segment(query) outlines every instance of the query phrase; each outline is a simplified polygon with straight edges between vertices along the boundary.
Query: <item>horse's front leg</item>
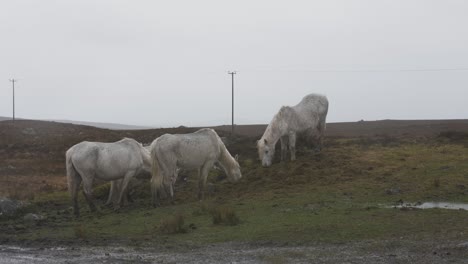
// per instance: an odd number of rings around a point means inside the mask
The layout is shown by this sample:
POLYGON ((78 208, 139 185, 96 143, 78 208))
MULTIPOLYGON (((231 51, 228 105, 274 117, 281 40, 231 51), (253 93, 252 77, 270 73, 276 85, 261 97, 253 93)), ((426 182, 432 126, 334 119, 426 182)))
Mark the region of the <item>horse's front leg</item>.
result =
POLYGON ((281 146, 281 161, 286 161, 287 157, 288 144, 289 138, 288 136, 284 136, 280 138, 281 146))
POLYGON ((118 210, 123 204, 122 202, 123 202, 124 195, 125 195, 127 190, 128 184, 131 179, 135 174, 135 171, 129 171, 131 172, 127 172, 122 180, 120 188, 119 196, 117 202, 118 203, 114 203, 114 210, 118 210))
POLYGON ((119 185, 119 182, 116 180, 112 181, 111 180, 109 194, 107 202, 106 201, 105 206, 107 206, 111 204, 115 199, 116 195, 117 195, 119 190, 117 185, 119 185))
POLYGON ((203 192, 204 186, 205 184, 203 175, 202 170, 202 168, 199 168, 198 171, 198 181, 199 179, 198 188, 198 200, 203 200, 204 196, 203 192))
POLYGON ((206 162, 200 170, 199 168, 199 188, 198 197, 200 201, 203 200, 204 200, 204 191, 206 184, 207 178, 210 170, 213 166, 214 164, 209 162, 207 164, 206 162))
POLYGON ((322 147, 322 141, 323 143, 322 135, 322 131, 318 128, 314 128, 316 129, 311 129, 309 136, 314 144, 313 145, 313 151, 317 153, 318 153, 321 151, 322 147))
POLYGON ((290 132, 289 135, 289 146, 291 154, 291 161, 297 160, 296 159, 296 133, 294 132, 290 132))

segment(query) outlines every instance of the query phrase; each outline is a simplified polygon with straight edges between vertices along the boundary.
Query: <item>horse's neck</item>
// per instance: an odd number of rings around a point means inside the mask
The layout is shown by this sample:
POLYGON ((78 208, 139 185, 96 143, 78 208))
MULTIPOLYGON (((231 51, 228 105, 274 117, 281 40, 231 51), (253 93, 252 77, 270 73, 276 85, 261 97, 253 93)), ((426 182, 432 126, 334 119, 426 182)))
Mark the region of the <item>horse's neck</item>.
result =
POLYGON ((230 154, 226 147, 225 146, 221 141, 220 143, 220 148, 221 154, 220 152, 219 162, 227 173, 230 168, 233 167, 236 161, 235 160, 230 154))
POLYGON ((273 144, 277 144, 276 143, 281 137, 287 133, 286 128, 284 124, 284 122, 282 118, 279 114, 277 114, 268 126, 262 138, 265 139, 273 144))

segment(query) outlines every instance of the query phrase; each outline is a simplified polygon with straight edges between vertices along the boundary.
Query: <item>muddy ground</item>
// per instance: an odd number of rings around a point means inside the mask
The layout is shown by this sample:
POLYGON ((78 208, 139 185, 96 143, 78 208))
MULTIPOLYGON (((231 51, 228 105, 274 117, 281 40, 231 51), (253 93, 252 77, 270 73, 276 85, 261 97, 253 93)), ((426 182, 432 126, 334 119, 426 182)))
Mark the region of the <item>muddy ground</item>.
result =
POLYGON ((371 263, 375 264, 384 263, 467 263, 468 257, 468 243, 447 242, 441 243, 436 241, 426 242, 421 241, 418 245, 409 245, 402 241, 366 241, 357 243, 337 244, 326 244, 303 246, 274 245, 270 244, 262 245, 226 243, 203 247, 179 249, 175 251, 170 249, 152 248, 131 248, 122 246, 106 247, 83 247, 25 248, 10 246, 0 246, 0 263, 40 263, 166 263, 371 263))

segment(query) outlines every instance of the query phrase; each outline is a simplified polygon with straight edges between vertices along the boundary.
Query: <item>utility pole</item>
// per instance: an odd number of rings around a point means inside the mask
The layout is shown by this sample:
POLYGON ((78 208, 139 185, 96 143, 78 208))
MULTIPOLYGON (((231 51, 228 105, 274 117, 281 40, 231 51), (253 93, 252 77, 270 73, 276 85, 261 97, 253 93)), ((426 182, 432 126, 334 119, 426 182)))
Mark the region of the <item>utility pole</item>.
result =
POLYGON ((231 133, 231 137, 234 137, 234 76, 236 73, 236 71, 229 71, 228 74, 230 74, 232 78, 232 122, 231 133))
POLYGON ((14 79, 10 79, 11 83, 12 81, 13 98, 13 123, 15 120, 15 82, 17 82, 17 80, 13 78, 14 79))

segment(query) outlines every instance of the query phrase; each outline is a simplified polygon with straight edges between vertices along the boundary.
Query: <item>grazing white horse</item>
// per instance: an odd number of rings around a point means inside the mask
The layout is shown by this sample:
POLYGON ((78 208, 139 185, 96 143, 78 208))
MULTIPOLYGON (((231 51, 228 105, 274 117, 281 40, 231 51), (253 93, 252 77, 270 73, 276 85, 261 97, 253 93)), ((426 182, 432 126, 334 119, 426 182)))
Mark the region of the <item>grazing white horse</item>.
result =
POLYGON ((75 215, 79 217, 79 212, 77 196, 81 182, 83 182, 83 193, 90 207, 91 211, 95 211, 96 208, 92 194, 92 187, 94 179, 98 179, 106 181, 113 181, 122 179, 118 203, 113 205, 117 209, 120 205, 122 198, 126 191, 129 180, 135 175, 144 170, 150 171, 151 165, 150 153, 139 143, 133 139, 125 138, 117 142, 111 143, 89 142, 85 141, 77 144, 70 148, 66 153, 66 163, 68 187, 71 195, 75 215))
POLYGON ((275 149, 275 145, 279 139, 281 142, 281 159, 283 162, 286 158, 288 146, 291 154, 291 160, 295 160, 296 145, 296 133, 306 133, 309 137, 317 140, 318 144, 317 149, 321 149, 322 142, 326 124, 326 118, 328 111, 328 100, 325 96, 317 94, 309 94, 303 98, 299 104, 291 107, 287 106, 283 106, 273 118, 260 140, 257 143, 258 153, 263 166, 267 167, 271 166, 274 157, 275 149))
POLYGON ((152 170, 153 174, 151 182, 153 199, 153 206, 159 206, 159 197, 163 194, 169 194, 172 199, 174 195, 173 186, 177 179, 178 169, 198 169, 199 181, 198 199, 204 199, 204 189, 209 171, 217 163, 223 168, 231 182, 236 182, 242 177, 240 167, 237 158, 233 158, 216 132, 212 129, 205 128, 189 134, 167 134, 163 135, 152 142, 151 147, 152 170))

